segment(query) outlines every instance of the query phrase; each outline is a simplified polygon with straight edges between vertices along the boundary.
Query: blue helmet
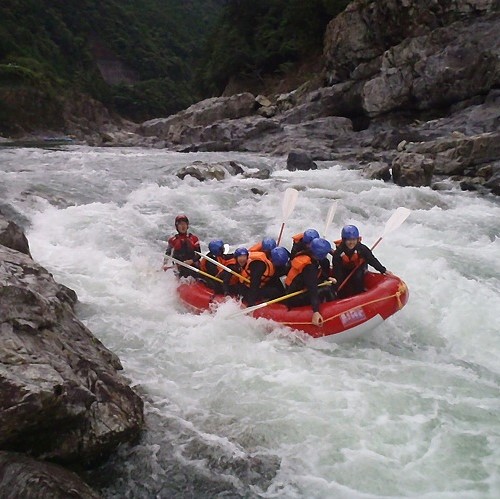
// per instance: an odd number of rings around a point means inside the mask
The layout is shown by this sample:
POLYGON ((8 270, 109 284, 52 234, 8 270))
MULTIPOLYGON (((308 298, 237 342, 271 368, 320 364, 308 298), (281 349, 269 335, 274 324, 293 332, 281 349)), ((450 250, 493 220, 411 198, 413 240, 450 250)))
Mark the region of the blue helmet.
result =
POLYGON ((238 247, 234 252, 234 257, 236 258, 243 255, 249 256, 249 251, 244 247, 238 247))
POLYGON ((210 242, 208 246, 209 250, 212 254, 217 256, 223 254, 224 250, 224 242, 221 240, 214 240, 210 242))
POLYGON ((283 247, 275 247, 271 252, 271 259, 274 265, 279 266, 284 266, 288 263, 290 256, 289 252, 283 247))
POLYGON ((275 247, 276 249, 277 244, 275 239, 268 237, 267 237, 262 240, 261 244, 262 250, 263 252, 267 252, 272 251, 275 247))
POLYGON ((304 231, 302 240, 305 244, 309 244, 313 239, 317 238, 321 237, 320 236, 317 230, 313 229, 306 229, 308 230, 304 231))
POLYGON ((321 238, 317 238, 312 241, 310 245, 310 249, 312 254, 316 259, 321 260, 325 258, 332 249, 331 244, 325 239, 321 238))
POLYGON ((348 225, 344 226, 341 232, 341 238, 344 239, 358 239, 359 237, 359 231, 357 227, 353 225, 348 225))

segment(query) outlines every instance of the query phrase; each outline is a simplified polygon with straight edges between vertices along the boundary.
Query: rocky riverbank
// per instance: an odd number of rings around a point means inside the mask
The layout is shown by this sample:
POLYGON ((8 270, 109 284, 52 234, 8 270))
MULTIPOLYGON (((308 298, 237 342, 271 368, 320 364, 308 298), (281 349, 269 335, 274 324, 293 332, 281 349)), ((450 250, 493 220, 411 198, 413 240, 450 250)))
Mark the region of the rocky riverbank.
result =
MULTIPOLYGON (((357 0, 331 22, 325 34, 324 61, 324 87, 314 88, 309 83, 290 93, 267 97, 247 93, 205 100, 175 115, 143 123, 129 139, 128 144, 170 148, 182 151, 247 151, 283 155, 298 149, 306 152, 314 160, 336 160, 350 167, 362 169, 371 178, 392 179, 400 185, 434 185, 445 176, 458 180, 462 188, 500 194, 500 152, 498 147, 500 116, 500 18, 498 2, 485 0, 463 1, 386 2, 377 3, 366 0, 357 0)), ((123 143, 119 139, 108 135, 109 143, 123 143)))
POLYGON ((131 441, 138 437, 143 425, 143 402, 132 389, 128 380, 118 373, 122 368, 118 357, 107 349, 77 318, 73 309, 77 300, 74 291, 54 281, 52 274, 31 259, 27 240, 20 228, 0 214, 0 451, 0 471, 0 497, 35 497, 34 492, 46 486, 47 497, 95 497, 83 483, 78 486, 83 491, 79 496, 62 490, 79 490, 73 483, 79 479, 65 470, 39 461, 50 461, 78 468, 84 468, 102 461, 121 443, 131 441))

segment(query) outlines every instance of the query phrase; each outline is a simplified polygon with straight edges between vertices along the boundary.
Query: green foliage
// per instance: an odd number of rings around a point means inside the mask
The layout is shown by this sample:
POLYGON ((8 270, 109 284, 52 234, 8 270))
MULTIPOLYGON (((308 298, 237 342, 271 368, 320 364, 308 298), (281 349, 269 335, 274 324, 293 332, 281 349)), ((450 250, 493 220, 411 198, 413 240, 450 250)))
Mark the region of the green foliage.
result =
POLYGON ((208 42, 206 60, 200 72, 200 78, 203 88, 213 93, 220 93, 233 75, 258 78, 264 75, 289 68, 291 64, 309 54, 321 52, 324 32, 328 22, 346 7, 349 0, 232 0, 227 2, 223 13, 208 42))

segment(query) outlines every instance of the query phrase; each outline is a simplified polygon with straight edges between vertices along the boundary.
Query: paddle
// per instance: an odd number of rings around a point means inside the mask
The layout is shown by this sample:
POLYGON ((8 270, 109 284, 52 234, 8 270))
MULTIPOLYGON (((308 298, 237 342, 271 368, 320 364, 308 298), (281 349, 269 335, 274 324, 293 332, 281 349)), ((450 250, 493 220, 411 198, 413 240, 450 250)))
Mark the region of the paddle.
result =
MULTIPOLYGON (((386 236, 390 233, 397 229, 408 217, 412 210, 404 207, 399 207, 386 223, 384 230, 382 234, 372 246, 370 249, 373 250, 382 240, 386 236)), ((346 278, 340 285, 337 290, 337 293, 342 289, 355 272, 364 262, 361 262, 350 272, 346 278)))
MULTIPOLYGON (((277 298, 266 302, 261 303, 251 307, 248 307, 242 310, 232 314, 227 317, 231 318, 238 317, 238 316, 245 315, 259 309, 263 308, 267 306, 307 292, 307 289, 303 289, 277 298)), ((330 285, 333 283, 330 281, 325 281, 317 286, 319 287, 322 286, 330 285)))
POLYGON ((277 241, 277 245, 279 246, 283 232, 285 224, 292 212, 295 206, 297 199, 298 195, 298 191, 293 188, 287 188, 283 199, 282 208, 282 223, 279 235, 277 241))
POLYGON ((222 280, 195 267, 185 263, 171 256, 165 254, 165 258, 167 258, 171 260, 178 265, 182 266, 191 270, 220 283, 224 282, 222 280))
POLYGON ((194 252, 200 256, 200 257, 205 259, 219 267, 238 277, 239 278, 248 283, 250 283, 250 279, 244 277, 239 274, 228 267, 217 261, 208 256, 196 251, 194 252))
POLYGON ((327 232, 336 212, 337 205, 337 201, 334 201, 329 210, 326 219, 325 227, 323 233, 323 238, 327 239, 326 238, 327 232))

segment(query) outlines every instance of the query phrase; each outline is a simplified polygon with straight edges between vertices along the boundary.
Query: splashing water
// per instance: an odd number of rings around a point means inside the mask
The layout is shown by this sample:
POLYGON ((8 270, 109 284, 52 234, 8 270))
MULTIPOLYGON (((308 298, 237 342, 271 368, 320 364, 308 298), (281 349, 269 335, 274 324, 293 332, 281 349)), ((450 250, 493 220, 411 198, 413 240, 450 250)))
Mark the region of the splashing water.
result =
POLYGON ((49 269, 59 281, 76 290, 80 299, 77 314, 103 343, 121 357, 127 375, 146 401, 147 429, 138 445, 123 447, 109 463, 91 476, 105 497, 186 497, 351 498, 356 497, 495 498, 500 496, 500 329, 497 316, 500 309, 500 205, 496 199, 457 191, 436 192, 426 188, 404 188, 361 178, 358 173, 326 161, 314 172, 287 172, 283 159, 244 154, 216 153, 183 154, 147 149, 97 149, 73 146, 66 150, 0 149, 0 192, 4 206, 24 220, 34 258, 49 269), (206 245, 215 236, 235 247, 280 232, 282 194, 288 186, 300 190, 297 204, 287 223, 283 241, 290 246, 291 235, 313 226, 321 232, 332 199, 340 202, 327 238, 337 240, 342 224, 355 223, 369 246, 381 235, 386 221, 399 205, 413 210, 408 220, 377 247, 376 255, 385 266, 408 282, 411 299, 405 308, 360 342, 337 345, 309 338, 276 325, 247 317, 226 318, 238 305, 226 302, 214 315, 190 315, 176 299, 174 276, 160 271, 166 237, 173 232, 173 218, 179 211, 189 214, 192 229, 206 245), (234 177, 219 181, 178 180, 175 171, 197 159, 208 161, 238 160, 273 172, 269 181, 234 177), (267 192, 263 196, 252 193, 254 187, 267 192))

